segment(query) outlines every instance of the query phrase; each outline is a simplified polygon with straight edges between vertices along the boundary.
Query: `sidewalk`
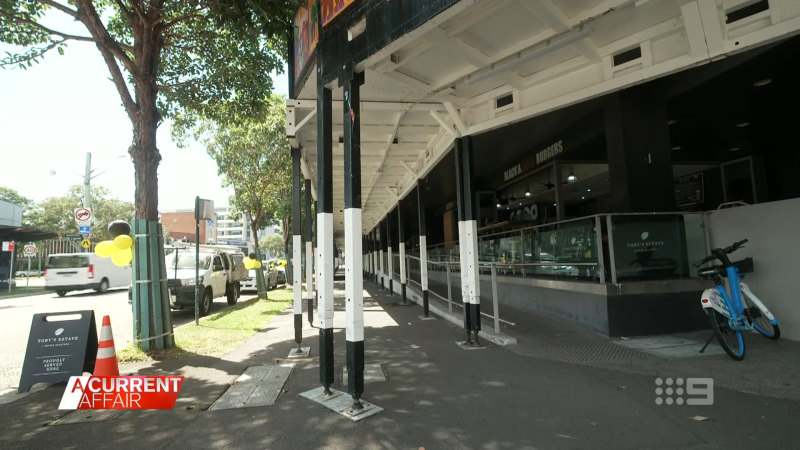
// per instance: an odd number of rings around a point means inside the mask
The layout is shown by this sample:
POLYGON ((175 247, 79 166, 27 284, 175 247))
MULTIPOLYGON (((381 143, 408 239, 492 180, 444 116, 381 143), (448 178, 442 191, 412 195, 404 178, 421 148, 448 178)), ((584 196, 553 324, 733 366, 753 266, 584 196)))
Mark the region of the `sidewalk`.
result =
MULTIPOLYGON (((420 306, 396 306, 400 299, 366 281, 365 316, 365 363, 380 364, 387 381, 366 383, 364 398, 386 410, 357 424, 297 395, 319 386, 317 330, 304 323, 304 345, 311 347, 311 358, 298 360, 274 406, 216 411, 206 410, 248 366, 283 362, 294 345, 291 310, 287 310, 239 348, 220 359, 203 356, 122 367, 122 373, 177 374, 188 377, 173 411, 129 411, 109 421, 68 425, 48 425, 67 412, 56 409, 64 387, 60 384, 26 396, 11 404, 0 405, 0 420, 3 424, 0 448, 276 448, 280 449, 417 448, 708 448, 795 447, 800 435, 797 425, 800 402, 797 362, 800 344, 788 341, 771 342, 748 335, 746 360, 736 363, 723 354, 673 358, 659 357, 624 346, 615 341, 555 320, 529 316, 505 331, 517 337, 520 343, 504 347, 491 345, 479 350, 463 350, 454 343, 465 338, 462 329, 444 320, 420 321, 420 306), (714 377, 713 406, 656 406, 655 378, 714 377), (703 421, 692 420, 696 415, 709 418, 703 421)), ((345 362, 343 280, 337 280, 335 349, 336 379, 340 383, 345 362)), ((705 341, 705 333, 670 338, 705 341)))

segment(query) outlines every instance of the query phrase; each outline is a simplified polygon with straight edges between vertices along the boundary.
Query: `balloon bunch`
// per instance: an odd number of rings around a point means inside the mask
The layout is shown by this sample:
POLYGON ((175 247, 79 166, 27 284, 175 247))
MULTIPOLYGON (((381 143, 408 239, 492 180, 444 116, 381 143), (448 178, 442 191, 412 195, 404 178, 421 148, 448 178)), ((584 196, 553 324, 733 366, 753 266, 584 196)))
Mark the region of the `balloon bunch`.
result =
POLYGON ((113 263, 118 266, 126 266, 131 262, 133 254, 132 250, 133 240, 130 235, 131 229, 130 225, 126 221, 118 220, 108 224, 108 231, 114 239, 99 242, 95 247, 95 253, 102 258, 106 258, 111 257, 113 263))
POLYGON ((246 268, 250 270, 254 269, 258 269, 262 267, 262 263, 256 256, 256 254, 251 252, 248 256, 243 259, 243 262, 246 268))

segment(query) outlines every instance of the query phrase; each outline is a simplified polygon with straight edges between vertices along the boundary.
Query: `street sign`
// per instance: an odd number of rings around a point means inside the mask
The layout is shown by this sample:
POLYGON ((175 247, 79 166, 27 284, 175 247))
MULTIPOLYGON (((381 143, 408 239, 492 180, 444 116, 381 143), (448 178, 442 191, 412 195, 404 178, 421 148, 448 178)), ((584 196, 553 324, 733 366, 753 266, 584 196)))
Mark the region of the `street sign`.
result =
POLYGON ((91 233, 91 227, 89 226, 79 226, 79 234, 84 235, 90 235, 91 233))
POLYGON ((31 244, 27 245, 25 245, 23 249, 23 255, 30 258, 30 257, 34 257, 36 254, 36 246, 31 244))
POLYGON ((15 248, 15 242, 13 241, 4 241, 2 244, 2 251, 6 251, 13 252, 15 248))
POLYGON ((91 241, 88 239, 83 239, 81 242, 81 246, 86 249, 88 249, 91 245, 91 241))
POLYGON ((81 207, 74 209, 74 215, 76 222, 79 226, 86 226, 90 225, 92 214, 91 210, 89 208, 81 207))

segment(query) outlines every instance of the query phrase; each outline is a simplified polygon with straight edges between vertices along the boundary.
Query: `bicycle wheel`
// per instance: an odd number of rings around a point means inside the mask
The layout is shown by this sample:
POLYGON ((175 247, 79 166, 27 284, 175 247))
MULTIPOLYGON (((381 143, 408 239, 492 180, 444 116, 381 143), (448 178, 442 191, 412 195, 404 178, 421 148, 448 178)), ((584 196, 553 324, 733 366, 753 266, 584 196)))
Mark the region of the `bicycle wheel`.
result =
POLYGON ((735 360, 739 361, 743 359, 745 355, 745 348, 743 336, 741 331, 737 331, 730 329, 727 318, 713 309, 707 309, 707 312, 711 326, 720 344, 727 354, 735 360))
POLYGON ((753 305, 748 301, 748 306, 751 311, 751 318, 753 326, 761 335, 771 340, 777 340, 780 336, 780 327, 776 324, 771 324, 768 318, 762 314, 760 310, 754 305, 753 305))

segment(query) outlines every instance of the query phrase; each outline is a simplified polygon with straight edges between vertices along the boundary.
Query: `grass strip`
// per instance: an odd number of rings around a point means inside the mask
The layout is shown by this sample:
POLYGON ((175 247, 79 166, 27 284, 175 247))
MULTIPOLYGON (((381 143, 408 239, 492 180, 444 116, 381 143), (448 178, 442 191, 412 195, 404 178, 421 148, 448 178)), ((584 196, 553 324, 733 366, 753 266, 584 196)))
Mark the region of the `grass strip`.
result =
POLYGON ((197 326, 192 322, 174 329, 176 347, 172 349, 146 352, 131 344, 117 353, 119 362, 129 362, 178 358, 200 355, 207 356, 221 356, 233 350, 269 323, 273 317, 286 309, 292 298, 292 289, 282 289, 269 292, 269 300, 257 299, 249 300, 202 318, 197 326))

